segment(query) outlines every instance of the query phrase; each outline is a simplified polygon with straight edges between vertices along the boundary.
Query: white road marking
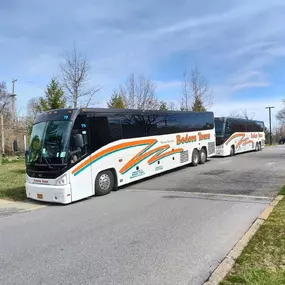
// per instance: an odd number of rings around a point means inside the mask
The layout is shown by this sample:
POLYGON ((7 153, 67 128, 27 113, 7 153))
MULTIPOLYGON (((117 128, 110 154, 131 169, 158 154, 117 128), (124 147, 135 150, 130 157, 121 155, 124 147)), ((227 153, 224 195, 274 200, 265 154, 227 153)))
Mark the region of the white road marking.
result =
POLYGON ((223 160, 225 161, 220 161, 221 164, 227 164, 233 161, 231 160, 223 160))
POLYGON ((276 163, 277 162, 271 162, 267 163, 268 166, 270 166, 276 163))
POLYGON ((134 192, 144 192, 148 193, 149 192, 164 193, 180 195, 197 196, 203 196, 207 197, 211 196, 224 197, 243 198, 250 198, 264 200, 272 200, 275 198, 271 196, 260 196, 246 195, 236 194, 238 195, 232 194, 215 193, 195 192, 173 191, 169 190, 159 190, 139 189, 134 189, 128 188, 130 189, 123 189, 123 191, 134 192))

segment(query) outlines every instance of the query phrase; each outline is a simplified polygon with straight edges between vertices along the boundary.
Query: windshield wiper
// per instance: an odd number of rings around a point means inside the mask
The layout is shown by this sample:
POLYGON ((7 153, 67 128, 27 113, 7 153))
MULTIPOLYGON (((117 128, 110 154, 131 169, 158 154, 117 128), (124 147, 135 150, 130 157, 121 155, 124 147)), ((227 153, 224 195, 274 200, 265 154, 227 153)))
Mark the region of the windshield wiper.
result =
POLYGON ((42 155, 42 156, 44 159, 49 169, 53 169, 53 168, 48 161, 46 157, 42 155))

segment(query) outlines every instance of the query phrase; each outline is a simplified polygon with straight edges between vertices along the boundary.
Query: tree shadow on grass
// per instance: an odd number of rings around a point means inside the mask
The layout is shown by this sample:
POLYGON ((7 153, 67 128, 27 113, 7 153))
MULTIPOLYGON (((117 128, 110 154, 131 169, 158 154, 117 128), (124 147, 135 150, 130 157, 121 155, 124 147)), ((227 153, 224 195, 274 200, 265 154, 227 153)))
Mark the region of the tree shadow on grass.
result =
POLYGON ((25 174, 26 173, 26 169, 15 169, 13 170, 10 171, 16 174, 25 174))
POLYGON ((0 198, 9 199, 17 201, 22 201, 26 199, 26 195, 25 186, 20 186, 22 187, 15 187, 2 190, 0 190, 0 198))

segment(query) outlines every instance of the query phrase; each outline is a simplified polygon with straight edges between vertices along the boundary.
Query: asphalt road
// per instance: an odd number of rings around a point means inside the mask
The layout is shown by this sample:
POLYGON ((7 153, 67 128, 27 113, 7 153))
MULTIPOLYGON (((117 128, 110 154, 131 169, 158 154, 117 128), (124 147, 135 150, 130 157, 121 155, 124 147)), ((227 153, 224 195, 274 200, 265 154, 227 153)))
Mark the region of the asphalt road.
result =
POLYGON ((190 167, 130 186, 106 196, 87 199, 67 206, 50 206, 36 211, 17 214, 0 218, 0 284, 93 284, 127 284, 172 284, 202 284, 219 263, 244 233, 276 193, 280 185, 284 182, 281 175, 285 169, 284 162, 285 147, 267 148, 264 152, 244 154, 233 158, 213 159, 205 165, 194 168, 190 167), (202 192, 197 194, 189 192, 202 192))
POLYGON ((284 176, 285 170, 285 146, 266 147, 262 152, 253 152, 245 153, 232 157, 216 158, 212 158, 204 165, 196 167, 186 167, 178 171, 174 171, 169 174, 146 180, 144 182, 131 185, 126 189, 139 190, 156 190, 186 192, 194 192, 203 193, 243 195, 271 197, 276 195, 280 188, 285 182, 284 176))

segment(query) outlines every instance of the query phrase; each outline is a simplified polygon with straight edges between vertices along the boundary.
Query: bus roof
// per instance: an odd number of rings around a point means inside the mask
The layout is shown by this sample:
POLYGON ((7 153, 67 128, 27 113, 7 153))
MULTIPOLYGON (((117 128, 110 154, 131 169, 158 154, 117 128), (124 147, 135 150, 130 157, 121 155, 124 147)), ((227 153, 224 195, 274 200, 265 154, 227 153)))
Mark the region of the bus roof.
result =
POLYGON ((227 119, 236 120, 241 120, 247 122, 257 122, 264 123, 263 121, 251 119, 240 118, 228 117, 215 117, 215 119, 220 119, 229 120, 227 119))
MULTIPOLYGON (((146 110, 132 109, 112 108, 79 108, 75 109, 71 108, 63 108, 61 109, 55 109, 44 112, 42 113, 57 112, 68 111, 82 113, 97 113, 95 112, 102 113, 150 113, 162 114, 171 113, 181 113, 181 111, 174 111, 166 110, 168 111, 156 110, 146 110)), ((213 113, 212 111, 200 112, 187 111, 183 111, 183 113, 213 113)))

